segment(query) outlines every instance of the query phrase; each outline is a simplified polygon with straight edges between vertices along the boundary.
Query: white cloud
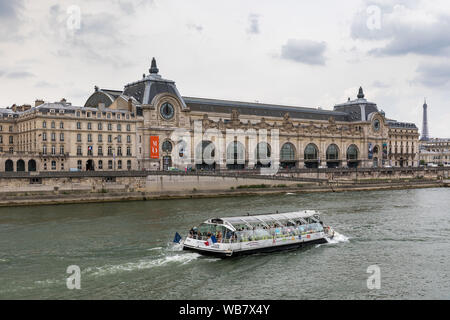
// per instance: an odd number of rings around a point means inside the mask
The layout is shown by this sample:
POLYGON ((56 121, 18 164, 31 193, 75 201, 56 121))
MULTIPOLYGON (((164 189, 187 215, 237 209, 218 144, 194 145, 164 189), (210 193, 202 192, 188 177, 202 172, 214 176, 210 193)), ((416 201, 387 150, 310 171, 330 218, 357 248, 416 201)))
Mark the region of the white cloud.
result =
POLYGON ((327 46, 325 42, 319 42, 310 40, 298 39, 289 39, 286 44, 282 46, 281 53, 281 58, 294 61, 300 63, 312 65, 325 65, 325 58, 324 54, 327 46))
POLYGON ((192 23, 188 23, 186 26, 188 27, 188 29, 194 30, 198 32, 202 32, 203 30, 203 26, 199 24, 192 23))
POLYGON ((331 109, 333 105, 355 97, 359 86, 363 86, 367 98, 379 104, 389 117, 421 125, 421 104, 425 95, 430 101, 430 131, 437 136, 450 136, 445 115, 450 97, 446 58, 449 40, 446 34, 450 13, 450 4, 444 0, 426 1, 351 0, 338 2, 324 0, 308 1, 233 0, 223 1, 197 0, 101 0, 97 1, 77 0, 0 1, 0 28, 0 80, 2 87, 0 94, 0 105, 31 103, 37 98, 56 101, 64 97, 76 105, 83 105, 95 86, 121 90, 125 84, 140 79, 150 66, 151 57, 155 56, 162 76, 176 81, 181 95, 243 100, 316 107, 331 109), (381 29, 367 29, 367 8, 373 4, 381 9, 381 29), (67 30, 68 7, 72 5, 79 6, 81 13, 81 29, 67 30), (13 19, 18 23, 6 24, 6 19, 13 19))
MULTIPOLYGON (((390 56, 412 54, 438 56, 447 55, 450 51, 450 34, 448 31, 450 27, 450 14, 446 14, 445 11, 437 12, 430 10, 426 10, 422 7, 410 7, 411 3, 407 5, 405 3, 392 5, 396 1, 390 1, 391 6, 388 5, 389 1, 383 1, 377 4, 370 1, 356 14, 351 27, 351 34, 354 39, 374 41, 374 46, 368 53, 378 56, 390 56)), ((417 5, 417 1, 412 3, 417 5)))
POLYGON ((0 41, 15 41, 22 40, 22 35, 18 31, 17 26, 23 23, 22 18, 22 13, 24 6, 24 1, 22 0, 13 1, 9 0, 0 0, 0 41))
POLYGON ((446 61, 434 62, 422 62, 418 67, 416 71, 418 73, 415 81, 432 88, 437 87, 448 87, 450 83, 450 61, 444 60, 446 61))
POLYGON ((249 26, 247 30, 248 33, 251 34, 258 34, 260 33, 259 20, 259 15, 255 14, 250 14, 248 18, 249 20, 249 26))

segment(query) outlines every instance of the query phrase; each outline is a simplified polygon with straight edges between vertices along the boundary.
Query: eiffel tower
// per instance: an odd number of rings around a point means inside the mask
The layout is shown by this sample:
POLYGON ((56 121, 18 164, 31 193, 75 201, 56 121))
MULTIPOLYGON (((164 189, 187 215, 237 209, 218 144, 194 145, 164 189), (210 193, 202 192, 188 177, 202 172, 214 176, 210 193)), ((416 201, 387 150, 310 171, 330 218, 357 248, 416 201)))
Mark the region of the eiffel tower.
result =
POLYGON ((425 99, 423 106, 423 117, 422 132, 422 136, 420 140, 423 141, 428 141, 429 139, 428 123, 427 114, 427 104, 425 99))

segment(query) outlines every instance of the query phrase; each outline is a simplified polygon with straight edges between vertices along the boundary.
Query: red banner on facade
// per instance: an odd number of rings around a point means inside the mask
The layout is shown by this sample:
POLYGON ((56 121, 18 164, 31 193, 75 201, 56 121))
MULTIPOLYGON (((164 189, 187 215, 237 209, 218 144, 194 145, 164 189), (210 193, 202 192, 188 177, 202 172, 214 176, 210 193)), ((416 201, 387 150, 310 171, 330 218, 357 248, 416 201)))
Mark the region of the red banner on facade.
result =
POLYGON ((151 136, 150 139, 150 158, 155 159, 159 159, 159 136, 151 136))

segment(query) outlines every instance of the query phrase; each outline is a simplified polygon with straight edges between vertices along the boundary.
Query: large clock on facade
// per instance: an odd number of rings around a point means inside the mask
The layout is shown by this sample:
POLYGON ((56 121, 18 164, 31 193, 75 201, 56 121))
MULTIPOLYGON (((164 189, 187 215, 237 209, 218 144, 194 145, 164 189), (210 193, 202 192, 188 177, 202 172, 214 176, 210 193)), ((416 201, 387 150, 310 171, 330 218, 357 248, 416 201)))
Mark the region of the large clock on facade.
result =
POLYGON ((169 120, 173 118, 174 114, 174 108, 170 103, 166 102, 167 103, 163 103, 160 108, 160 113, 162 117, 166 120, 169 120))

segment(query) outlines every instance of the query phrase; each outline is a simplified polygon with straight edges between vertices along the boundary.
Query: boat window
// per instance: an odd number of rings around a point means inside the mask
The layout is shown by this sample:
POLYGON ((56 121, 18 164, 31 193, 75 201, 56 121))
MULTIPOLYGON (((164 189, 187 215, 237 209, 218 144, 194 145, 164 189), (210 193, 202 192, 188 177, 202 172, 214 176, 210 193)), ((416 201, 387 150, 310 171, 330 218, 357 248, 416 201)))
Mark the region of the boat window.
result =
POLYGON ((224 226, 215 224, 203 223, 196 228, 191 231, 193 232, 189 234, 189 236, 200 240, 207 240, 211 235, 215 236, 217 241, 219 242, 223 242, 223 239, 228 235, 229 240, 232 236, 232 231, 224 226))
POLYGON ((300 235, 317 232, 323 232, 323 226, 319 223, 315 223, 301 224, 301 220, 299 224, 294 224, 282 226, 275 225, 270 227, 271 228, 264 227, 252 229, 245 228, 239 229, 234 233, 230 234, 230 236, 226 242, 242 242, 264 240, 268 240, 276 238, 296 237, 300 235))
POLYGON ((222 218, 214 218, 202 224, 197 228, 191 231, 189 236, 197 239, 206 240, 212 235, 216 236, 217 241, 223 243, 266 240, 271 240, 276 237, 286 238, 299 236, 310 233, 319 232, 323 232, 323 224, 319 215, 312 211, 305 211, 301 212, 297 212, 278 214, 270 214, 253 216, 222 218))

